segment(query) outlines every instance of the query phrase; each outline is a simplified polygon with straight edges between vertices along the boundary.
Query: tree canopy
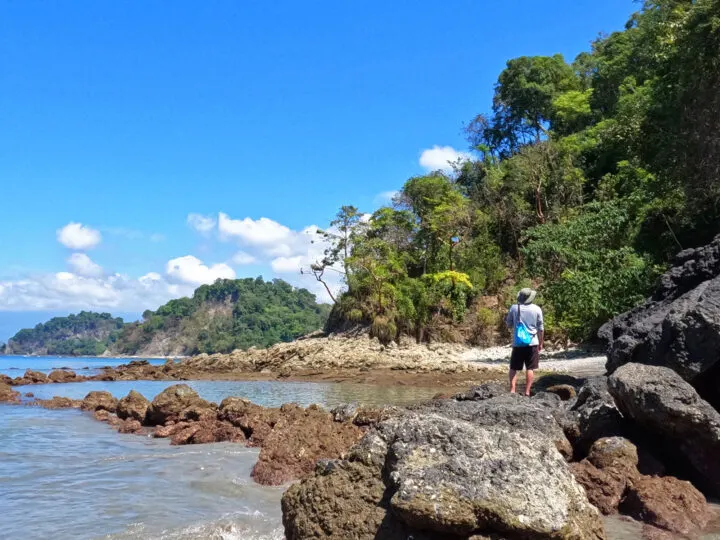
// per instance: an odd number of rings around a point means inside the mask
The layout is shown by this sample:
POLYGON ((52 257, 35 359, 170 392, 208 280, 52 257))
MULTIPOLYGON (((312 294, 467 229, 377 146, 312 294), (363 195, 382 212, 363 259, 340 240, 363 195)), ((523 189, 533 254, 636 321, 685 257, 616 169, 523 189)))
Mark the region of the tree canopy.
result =
MULTIPOLYGON (((720 0, 647 0, 622 30, 594 40, 591 49, 569 62, 559 55, 509 59, 495 86, 491 113, 478 115, 467 124, 466 131, 474 158, 456 165, 452 173, 436 172, 408 180, 391 206, 379 209, 353 239, 345 261, 348 290, 338 301, 330 325, 365 320, 381 338, 392 339, 407 331, 421 338, 437 319, 461 321, 474 301, 488 294, 511 299, 510 290, 524 283, 538 284, 552 330, 574 339, 592 339, 600 323, 640 302, 675 252, 707 242, 720 231, 720 92, 720 0)), ((485 314, 481 319, 492 326, 499 319, 485 314)))

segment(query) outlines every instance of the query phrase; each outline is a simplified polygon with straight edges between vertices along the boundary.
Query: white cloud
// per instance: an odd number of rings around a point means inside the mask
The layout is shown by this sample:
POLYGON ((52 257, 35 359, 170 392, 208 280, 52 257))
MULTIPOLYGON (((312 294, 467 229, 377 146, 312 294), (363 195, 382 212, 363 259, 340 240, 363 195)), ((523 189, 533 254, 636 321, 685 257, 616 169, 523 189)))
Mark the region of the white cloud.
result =
POLYGON ((465 152, 456 151, 452 146, 440 146, 436 145, 429 149, 423 150, 419 158, 420 165, 429 171, 442 170, 447 172, 452 171, 451 163, 472 159, 471 155, 465 152))
POLYGON ((206 233, 214 229, 217 224, 217 220, 211 216, 204 216, 200 214, 194 213, 190 213, 187 217, 187 224, 192 228, 201 233, 206 233))
POLYGON ((212 283, 221 278, 228 279, 234 279, 236 274, 232 268, 224 263, 220 263, 209 266, 205 265, 201 260, 191 255, 176 258, 169 261, 166 266, 166 274, 171 280, 176 282, 195 285, 208 284, 212 283))
POLYGON ((248 253, 242 251, 238 251, 232 258, 231 261, 233 264, 240 265, 249 265, 254 263, 258 260, 256 258, 248 253))
POLYGON ((54 310, 91 310, 142 311, 146 309, 155 309, 171 299, 192 294, 194 286, 170 284, 157 273, 149 273, 136 280, 120 274, 114 274, 101 277, 89 277, 70 272, 56 272, 58 273, 33 276, 21 280, 0 282, 0 310, 9 311, 54 310))
POLYGON ((101 235, 99 231, 75 222, 71 222, 56 232, 58 241, 65 246, 71 249, 78 250, 87 250, 96 247, 101 241, 101 235))
POLYGON ((399 191, 396 190, 392 191, 385 191, 380 193, 376 196, 374 200, 375 204, 380 205, 386 205, 392 202, 395 197, 399 194, 399 191))
POLYGON ((297 256, 289 257, 282 256, 276 258, 271 261, 271 267, 274 272, 281 273, 299 273, 303 266, 309 266, 310 262, 308 258, 301 255, 295 255, 297 256))
POLYGON ((104 273, 103 268, 91 260, 87 254, 77 252, 72 254, 67 260, 67 262, 74 273, 84 277, 101 277, 104 273))
POLYGON ((292 231, 287 227, 273 220, 263 217, 257 220, 247 217, 243 219, 231 219, 226 213, 219 213, 218 227, 222 238, 234 238, 242 243, 253 246, 270 246, 286 240, 292 236, 292 231))

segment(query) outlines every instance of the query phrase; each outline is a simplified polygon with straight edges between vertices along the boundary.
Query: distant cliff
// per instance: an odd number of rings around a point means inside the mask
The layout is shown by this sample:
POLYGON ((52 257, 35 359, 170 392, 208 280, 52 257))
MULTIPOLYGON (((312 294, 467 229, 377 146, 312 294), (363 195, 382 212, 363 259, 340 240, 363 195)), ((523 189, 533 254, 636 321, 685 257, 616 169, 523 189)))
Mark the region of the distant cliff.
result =
POLYGON ((192 296, 172 300, 155 311, 144 311, 142 322, 125 323, 119 318, 113 319, 111 315, 85 312, 67 317, 55 318, 32 329, 22 330, 9 340, 7 354, 120 355, 158 356, 224 352, 256 346, 265 347, 281 342, 287 342, 323 327, 331 308, 326 304, 318 304, 313 294, 304 289, 298 289, 281 280, 265 281, 261 278, 237 280, 219 280, 213 284, 200 286, 192 296))

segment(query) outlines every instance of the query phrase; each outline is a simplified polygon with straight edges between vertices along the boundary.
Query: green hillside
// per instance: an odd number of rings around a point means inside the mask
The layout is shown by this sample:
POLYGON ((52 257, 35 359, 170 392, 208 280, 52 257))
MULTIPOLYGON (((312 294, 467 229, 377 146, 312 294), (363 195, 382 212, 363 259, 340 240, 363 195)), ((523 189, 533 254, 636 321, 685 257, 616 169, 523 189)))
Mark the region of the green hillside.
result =
POLYGON ((114 318, 108 313, 98 313, 82 311, 76 315, 72 314, 66 317, 56 317, 43 324, 38 324, 34 328, 20 330, 8 342, 5 353, 10 354, 84 355, 99 355, 106 351, 124 327, 123 318, 114 318))
POLYGON ((111 350, 120 354, 187 354, 225 352, 257 346, 266 347, 279 342, 288 341, 322 328, 329 313, 329 306, 317 303, 314 295, 305 289, 297 289, 282 280, 265 281, 261 278, 237 280, 219 280, 213 284, 200 286, 191 297, 172 300, 155 311, 145 311, 142 322, 127 324, 111 350))

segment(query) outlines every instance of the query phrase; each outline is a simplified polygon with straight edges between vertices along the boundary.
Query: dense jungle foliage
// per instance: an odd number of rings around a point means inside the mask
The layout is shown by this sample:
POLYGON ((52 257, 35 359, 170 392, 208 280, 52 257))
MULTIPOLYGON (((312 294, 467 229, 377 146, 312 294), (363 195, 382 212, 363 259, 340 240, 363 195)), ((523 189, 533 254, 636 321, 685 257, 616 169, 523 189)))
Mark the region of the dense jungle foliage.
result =
POLYGON ((97 313, 82 311, 76 315, 72 314, 66 317, 56 317, 43 324, 38 324, 34 328, 20 330, 8 342, 5 352, 9 354, 87 355, 100 355, 114 342, 124 325, 123 318, 114 318, 108 313, 97 313))
POLYGON ((353 207, 343 207, 325 235, 333 246, 313 269, 320 280, 329 266, 344 271, 348 290, 339 297, 328 325, 332 330, 357 321, 371 324, 373 333, 385 341, 405 332, 422 339, 436 330, 438 320, 466 321, 466 312, 471 307, 475 325, 499 325, 499 314, 519 285, 538 285, 550 332, 574 340, 591 339, 602 322, 640 302, 676 251, 708 242, 720 229, 720 136, 720 0, 661 0, 648 2, 627 23, 625 30, 598 38, 589 50, 568 63, 561 55, 510 59, 496 84, 491 114, 478 116, 465 127, 475 160, 456 163, 452 174, 438 172, 408 180, 390 206, 377 210, 369 220, 353 207), (485 307, 481 300, 492 295, 503 299, 499 307, 485 307))
POLYGON ((260 277, 234 280, 218 280, 213 284, 200 286, 191 297, 172 300, 155 311, 143 312, 143 322, 127 324, 113 348, 114 352, 125 354, 139 354, 154 341, 165 341, 165 350, 172 350, 184 354, 230 352, 235 349, 245 349, 253 346, 266 347, 279 342, 286 342, 322 328, 330 309, 328 305, 317 303, 314 295, 305 289, 297 289, 282 280, 265 281, 260 277))

